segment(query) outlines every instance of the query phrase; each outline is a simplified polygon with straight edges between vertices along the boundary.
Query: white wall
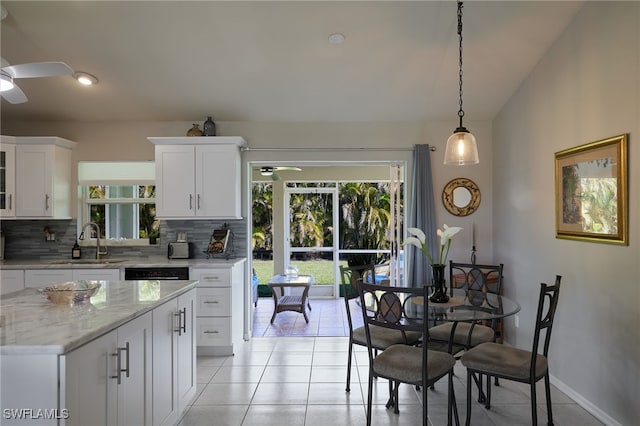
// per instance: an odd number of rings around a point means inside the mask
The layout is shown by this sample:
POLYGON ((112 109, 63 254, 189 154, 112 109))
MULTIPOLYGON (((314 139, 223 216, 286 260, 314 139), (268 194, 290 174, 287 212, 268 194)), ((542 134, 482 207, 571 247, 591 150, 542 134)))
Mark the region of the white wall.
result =
MULTIPOLYGON (((443 166, 442 161, 446 141, 458 124, 455 113, 451 121, 422 123, 259 123, 247 122, 216 122, 218 135, 244 136, 251 148, 294 148, 290 152, 276 151, 250 151, 243 154, 243 162, 256 161, 370 161, 375 162, 402 161, 407 163, 407 177, 411 177, 411 151, 407 150, 417 144, 429 144, 436 147, 438 151, 432 153, 432 161, 437 222, 441 228, 444 222, 450 226, 460 226, 466 229, 454 241, 449 258, 462 261, 469 260, 471 245, 471 226, 474 221, 477 227, 478 262, 492 262, 492 203, 491 172, 492 130, 491 123, 484 121, 475 122, 465 118, 465 125, 477 137, 481 164, 467 167, 443 166), (458 177, 466 177, 476 182, 481 190, 481 203, 478 210, 471 216, 464 218, 455 217, 446 211, 440 202, 442 190, 449 180, 458 177), (344 148, 383 148, 383 151, 361 149, 350 152, 341 151, 344 148), (310 151, 298 150, 318 147, 337 149, 321 151, 310 151), (386 151, 396 147, 397 151, 386 151)), ((2 122, 2 133, 16 136, 39 135, 55 135, 79 142, 73 154, 74 165, 79 160, 152 160, 154 156, 153 145, 146 140, 150 136, 183 136, 197 120, 185 122, 2 122)))
POLYGON ((510 343, 525 348, 531 346, 532 328, 540 282, 552 282, 556 273, 563 276, 559 305, 551 344, 550 370, 557 384, 595 412, 607 424, 638 425, 640 407, 637 403, 640 392, 640 158, 638 147, 640 133, 640 2, 587 2, 563 35, 549 51, 494 121, 494 258, 505 263, 506 294, 521 302, 520 327, 515 329, 513 320, 507 320, 506 334, 510 343), (554 152, 623 133, 629 133, 629 246, 621 246, 556 239, 554 216, 554 152))

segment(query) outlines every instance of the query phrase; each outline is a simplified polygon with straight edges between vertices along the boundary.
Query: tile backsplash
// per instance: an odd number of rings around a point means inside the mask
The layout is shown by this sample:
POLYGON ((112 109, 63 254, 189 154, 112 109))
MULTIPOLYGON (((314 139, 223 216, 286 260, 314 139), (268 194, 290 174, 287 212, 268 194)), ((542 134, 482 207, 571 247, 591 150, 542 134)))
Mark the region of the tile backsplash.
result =
MULTIPOLYGON (((71 258, 71 249, 77 237, 77 220, 13 220, 0 222, 0 227, 5 237, 5 259, 9 260, 28 259, 41 259, 46 260, 71 258), (44 228, 48 227, 50 233, 55 233, 55 240, 47 240, 44 228)), ((226 222, 233 234, 233 257, 243 257, 246 253, 246 220, 162 220, 160 228, 160 236, 157 246, 108 246, 109 258, 145 258, 162 256, 167 257, 167 244, 176 240, 176 233, 180 231, 188 233, 188 241, 194 244, 194 258, 207 258, 206 253, 213 229, 221 228, 226 222)), ((96 251, 83 247, 82 258, 92 258, 96 251)))

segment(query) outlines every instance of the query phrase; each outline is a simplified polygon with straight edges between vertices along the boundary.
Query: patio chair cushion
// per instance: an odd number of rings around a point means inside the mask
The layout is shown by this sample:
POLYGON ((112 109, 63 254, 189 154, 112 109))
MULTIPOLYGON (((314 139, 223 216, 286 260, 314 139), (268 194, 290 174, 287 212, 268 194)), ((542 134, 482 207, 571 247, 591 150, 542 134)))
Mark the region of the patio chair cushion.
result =
MULTIPOLYGON (((422 384, 422 360, 423 352, 422 348, 405 345, 394 345, 381 352, 373 361, 373 371, 377 374, 384 377, 390 377, 405 383, 422 384)), ((428 350, 427 365, 428 381, 434 380, 447 374, 455 364, 455 358, 447 353, 428 350)))

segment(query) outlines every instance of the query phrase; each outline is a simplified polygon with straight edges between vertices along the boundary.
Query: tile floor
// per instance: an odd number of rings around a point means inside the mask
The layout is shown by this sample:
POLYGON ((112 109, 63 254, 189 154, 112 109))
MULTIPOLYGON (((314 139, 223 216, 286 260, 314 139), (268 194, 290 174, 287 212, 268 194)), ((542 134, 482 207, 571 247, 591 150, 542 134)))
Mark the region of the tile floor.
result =
MULTIPOLYGON (((178 426, 266 426, 365 425, 368 373, 368 360, 365 348, 356 346, 353 358, 351 393, 345 393, 346 363, 348 347, 345 325, 337 325, 344 312, 343 301, 311 300, 310 324, 306 324, 300 314, 289 312, 278 314, 273 326, 269 322, 272 312, 272 302, 261 298, 254 317, 254 339, 237 347, 233 357, 198 357, 198 395, 181 420, 178 426), (334 326, 322 325, 320 320, 330 318, 334 326)), ((531 424, 528 386, 503 380, 500 387, 493 387, 491 411, 474 401, 472 408, 472 424, 480 426, 514 426, 531 424)), ((388 383, 379 378, 374 385, 373 425, 421 425, 421 405, 423 393, 408 385, 400 386, 400 415, 384 407, 388 394, 388 383)), ((553 386, 552 393, 554 422, 560 426, 586 426, 603 424, 553 386)), ((442 380, 433 390, 426 390, 431 425, 446 425, 446 381, 442 380)), ((455 369, 455 392, 462 422, 466 412, 466 369, 458 362, 455 369)), ((543 398, 537 407, 540 424, 546 424, 546 409, 543 398)), ((539 395, 544 395, 542 383, 538 385, 539 395)))

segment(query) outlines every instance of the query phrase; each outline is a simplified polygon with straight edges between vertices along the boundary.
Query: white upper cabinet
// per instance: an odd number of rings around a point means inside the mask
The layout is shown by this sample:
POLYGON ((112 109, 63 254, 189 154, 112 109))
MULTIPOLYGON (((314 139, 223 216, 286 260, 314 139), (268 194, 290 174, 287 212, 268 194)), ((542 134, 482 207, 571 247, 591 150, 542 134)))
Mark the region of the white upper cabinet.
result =
POLYGON ((156 217, 166 219, 176 218, 215 219, 241 219, 241 161, 240 148, 247 143, 242 137, 149 137, 149 141, 155 145, 156 185, 156 217))
MULTIPOLYGON (((5 143, 9 142, 15 145, 15 155, 13 164, 5 167, 6 183, 15 183, 15 190, 12 196, 6 191, 8 211, 5 207, 2 211, 3 217, 27 218, 32 219, 71 219, 71 205, 72 149, 77 143, 56 137, 18 137, 2 136, 2 145, 4 151, 5 143)), ((5 158, 12 158, 7 149, 5 153, 5 158)))

